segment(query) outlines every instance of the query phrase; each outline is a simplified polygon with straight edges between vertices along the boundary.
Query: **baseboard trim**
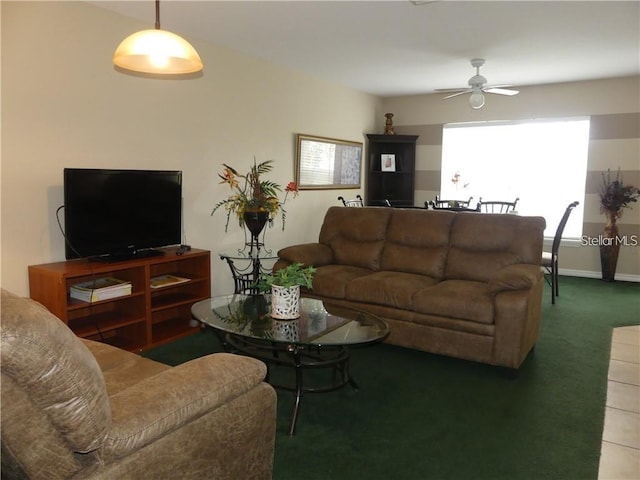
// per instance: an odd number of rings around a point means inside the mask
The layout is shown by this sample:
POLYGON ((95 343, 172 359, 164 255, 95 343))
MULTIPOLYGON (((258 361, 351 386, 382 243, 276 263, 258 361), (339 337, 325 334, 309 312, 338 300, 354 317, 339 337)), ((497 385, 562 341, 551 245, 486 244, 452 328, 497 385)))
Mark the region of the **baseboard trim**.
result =
MULTIPOLYGON (((601 278, 601 271, 588 271, 568 269, 559 269, 559 275, 571 276, 589 278, 601 278)), ((619 281, 636 282, 640 282, 640 275, 620 274, 616 273, 615 280, 619 281)))

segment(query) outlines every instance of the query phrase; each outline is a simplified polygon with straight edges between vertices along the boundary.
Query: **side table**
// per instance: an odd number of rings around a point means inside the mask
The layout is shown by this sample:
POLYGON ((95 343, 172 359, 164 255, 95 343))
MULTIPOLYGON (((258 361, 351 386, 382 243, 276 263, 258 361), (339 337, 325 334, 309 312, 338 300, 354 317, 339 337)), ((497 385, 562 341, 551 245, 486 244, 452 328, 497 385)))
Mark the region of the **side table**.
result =
POLYGON ((279 257, 270 250, 260 249, 250 251, 240 250, 233 253, 219 253, 220 258, 226 261, 229 266, 234 280, 234 293, 237 294, 246 293, 244 294, 258 293, 254 283, 259 279, 261 273, 268 273, 271 269, 263 263, 277 260, 279 257))

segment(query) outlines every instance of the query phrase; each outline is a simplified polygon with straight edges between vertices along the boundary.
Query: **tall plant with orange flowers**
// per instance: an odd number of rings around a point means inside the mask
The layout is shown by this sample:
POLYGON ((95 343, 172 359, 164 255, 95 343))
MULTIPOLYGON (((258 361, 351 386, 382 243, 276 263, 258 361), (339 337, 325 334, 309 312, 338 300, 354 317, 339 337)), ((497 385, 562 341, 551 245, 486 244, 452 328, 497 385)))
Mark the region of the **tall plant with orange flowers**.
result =
POLYGON ((277 195, 283 191, 279 184, 262 177, 273 170, 273 160, 269 160, 258 163, 255 159, 247 174, 243 175, 227 164, 223 164, 224 168, 222 173, 218 174, 222 184, 228 184, 233 192, 229 197, 217 203, 210 214, 212 215, 223 206, 227 213, 227 221, 225 227, 225 232, 227 230, 231 214, 235 213, 240 226, 244 226, 244 213, 249 212, 267 212, 270 226, 278 214, 282 214, 282 227, 284 231, 286 216, 284 205, 290 192, 295 197, 298 193, 298 188, 296 182, 289 182, 286 187, 284 199, 281 203, 277 195))

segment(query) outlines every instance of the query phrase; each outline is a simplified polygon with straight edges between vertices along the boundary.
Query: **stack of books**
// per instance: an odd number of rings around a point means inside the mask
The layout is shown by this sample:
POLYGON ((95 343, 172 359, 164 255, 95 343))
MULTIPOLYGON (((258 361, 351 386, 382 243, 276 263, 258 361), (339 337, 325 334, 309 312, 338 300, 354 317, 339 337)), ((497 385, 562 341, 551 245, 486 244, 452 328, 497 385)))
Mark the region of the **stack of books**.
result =
POLYGON ((150 288, 154 289, 161 288, 169 286, 187 282, 191 280, 190 278, 181 277, 176 275, 166 274, 151 278, 150 284, 150 288))
POLYGON ((70 297, 76 299, 91 303, 115 298, 132 294, 132 282, 123 280, 112 277, 105 277, 75 284, 70 287, 70 297))

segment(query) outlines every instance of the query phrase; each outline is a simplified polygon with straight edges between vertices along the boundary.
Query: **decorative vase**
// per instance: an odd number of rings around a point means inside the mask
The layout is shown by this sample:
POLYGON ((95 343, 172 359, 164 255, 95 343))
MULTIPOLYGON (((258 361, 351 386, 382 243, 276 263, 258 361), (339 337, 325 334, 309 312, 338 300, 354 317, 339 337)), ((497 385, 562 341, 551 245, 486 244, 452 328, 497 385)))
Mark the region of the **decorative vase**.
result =
POLYGON ((602 280, 609 281, 614 281, 620 246, 618 239, 618 228, 616 222, 617 216, 616 212, 606 212, 607 222, 600 243, 600 252, 601 264, 602 280))
POLYGON ((271 299, 271 317, 274 319, 294 319, 300 317, 300 286, 286 287, 276 285, 272 285, 271 290, 272 294, 271 299))
POLYGON ((386 120, 385 123, 385 127, 384 134, 387 135, 395 135, 392 118, 393 118, 393 113, 386 113, 385 116, 386 120))
POLYGON ((261 233, 264 228, 269 217, 269 212, 265 211, 245 211, 243 214, 244 223, 249 231, 250 231, 253 237, 257 237, 261 233))
POLYGON ((251 235, 251 240, 249 244, 250 248, 250 253, 253 253, 255 247, 259 253, 260 248, 262 245, 259 241, 259 235, 263 230, 269 218, 269 212, 265 211, 245 211, 243 214, 243 218, 244 224, 251 235))

